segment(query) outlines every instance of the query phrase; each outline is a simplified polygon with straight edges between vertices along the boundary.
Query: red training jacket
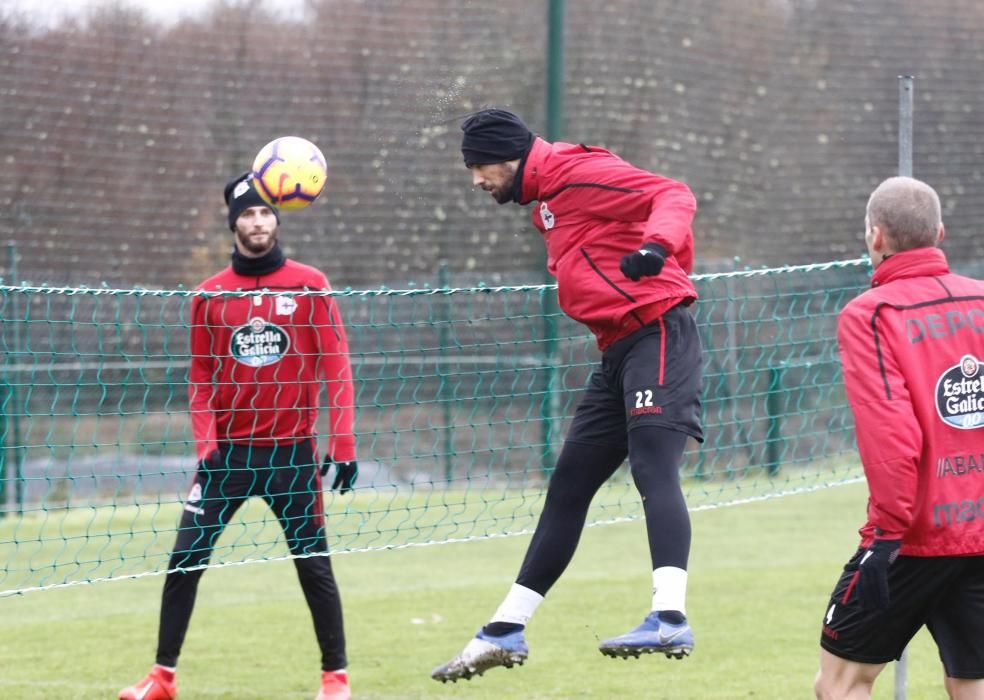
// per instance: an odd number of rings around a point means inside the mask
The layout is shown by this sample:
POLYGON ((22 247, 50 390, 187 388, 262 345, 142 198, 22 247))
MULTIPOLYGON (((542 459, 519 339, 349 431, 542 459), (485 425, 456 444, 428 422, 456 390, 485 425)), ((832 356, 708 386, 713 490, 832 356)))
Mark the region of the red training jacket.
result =
POLYGON ((601 350, 662 315, 680 302, 692 303, 698 296, 688 274, 693 270, 693 240, 691 225, 696 209, 695 199, 687 185, 640 169, 602 148, 535 139, 522 172, 521 204, 539 201, 532 213, 533 224, 543 233, 548 255, 548 271, 557 279, 560 308, 570 317, 586 325, 594 334, 601 350), (619 269, 621 258, 640 249, 644 243, 658 243, 668 251, 666 263, 660 274, 634 282, 624 276, 619 269))
MULTIPOLYGON (((215 449, 217 441, 265 446, 315 437, 322 379, 327 385, 330 416, 329 454, 337 461, 355 460, 354 417, 354 392, 345 329, 333 296, 269 295, 259 296, 196 296, 191 303, 191 358, 189 396, 198 457, 203 458, 215 449)), ((282 267, 266 276, 242 276, 230 267, 203 282, 197 289, 207 291, 266 290, 273 291, 330 290, 326 277, 318 270, 288 259, 282 267)))
POLYGON ((900 252, 883 261, 874 272, 871 288, 850 302, 838 316, 838 338, 847 394, 855 419, 858 446, 870 492, 867 523, 860 530, 863 548, 876 536, 902 540, 901 554, 917 556, 984 555, 984 282, 950 273, 944 253, 935 247, 900 252))

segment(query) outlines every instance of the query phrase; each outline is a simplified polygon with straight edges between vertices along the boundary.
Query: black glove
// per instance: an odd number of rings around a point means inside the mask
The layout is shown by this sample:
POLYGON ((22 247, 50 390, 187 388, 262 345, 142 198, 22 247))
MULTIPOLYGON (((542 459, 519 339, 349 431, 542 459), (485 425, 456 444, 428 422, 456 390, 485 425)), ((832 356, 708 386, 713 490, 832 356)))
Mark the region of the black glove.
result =
POLYGON ((862 608, 867 610, 878 611, 886 609, 889 603, 888 569, 898 556, 902 540, 875 539, 862 556, 859 565, 856 587, 859 601, 862 608))
POLYGON ((667 254, 667 250, 662 246, 656 243, 646 243, 636 252, 623 257, 620 263, 620 269, 624 276, 634 281, 638 281, 642 277, 659 275, 664 265, 667 254))
POLYGON ((352 490, 358 475, 358 466, 356 460, 345 462, 336 462, 328 455, 321 466, 321 475, 325 477, 333 464, 336 466, 336 473, 330 490, 337 490, 342 494, 347 493, 352 490))

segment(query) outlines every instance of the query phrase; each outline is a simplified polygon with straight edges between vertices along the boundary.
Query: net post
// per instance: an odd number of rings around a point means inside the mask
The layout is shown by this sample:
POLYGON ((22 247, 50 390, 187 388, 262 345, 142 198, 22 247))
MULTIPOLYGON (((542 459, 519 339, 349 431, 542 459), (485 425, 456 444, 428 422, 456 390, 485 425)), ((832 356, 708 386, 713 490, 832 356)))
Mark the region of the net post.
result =
POLYGON ((450 339, 451 310, 450 281, 450 273, 449 266, 446 260, 442 260, 439 265, 438 278, 438 285, 442 292, 443 298, 440 303, 439 332, 439 342, 437 370, 440 374, 439 393, 442 415, 443 426, 442 431, 444 460, 444 477, 446 486, 450 486, 453 476, 453 453, 452 396, 448 389, 447 374, 447 358, 450 339))
POLYGON ((766 439, 766 470, 769 476, 773 476, 778 473, 780 465, 781 437, 782 427, 781 397, 783 374, 783 366, 769 367, 769 384, 766 399, 766 409, 768 420, 766 439))
POLYGON ((8 484, 11 480, 9 472, 9 466, 10 462, 7 458, 7 431, 8 427, 7 414, 9 387, 8 382, 4 381, 0 383, 0 521, 7 515, 8 484))
MULTIPOLYGON (((912 177, 913 171, 913 81, 913 76, 901 75, 898 78, 899 96, 898 175, 912 177)), ((906 647, 895 664, 894 673, 894 700, 907 700, 907 681, 908 647, 906 647)))
POLYGON ((555 290, 545 286, 541 291, 541 308, 543 316, 543 373, 544 377, 542 398, 540 404, 540 414, 542 430, 541 467, 544 476, 550 476, 556 463, 553 449, 555 420, 557 411, 555 389, 557 371, 555 366, 557 350, 557 303, 555 290))
MULTIPOLYGON (((557 398, 554 394, 557 374, 556 363, 557 341, 557 312, 558 304, 555 290, 548 287, 541 292, 543 320, 543 356, 544 392, 540 407, 542 432, 541 470, 546 477, 552 472, 555 465, 555 457, 553 447, 556 415, 559 411, 557 398)), ((547 54, 546 139, 552 141, 559 139, 563 134, 564 111, 564 34, 565 0, 549 0, 547 11, 547 54)), ((553 281, 547 272, 544 283, 551 286, 553 281)))
MULTIPOLYGON (((4 444, 6 475, 10 476, 12 461, 13 471, 14 502, 17 514, 23 514, 24 500, 23 467, 23 449, 21 445, 20 415, 21 411, 17 382, 10 379, 9 375, 5 382, 6 394, 4 398, 3 412, 5 425, 4 444)), ((12 323, 11 342, 6 356, 7 361, 19 357, 21 350, 21 320, 19 316, 18 294, 14 291, 11 295, 11 315, 12 323)), ((16 242, 9 242, 7 246, 7 267, 12 285, 17 283, 17 266, 18 256, 16 242)))
POLYGON ((904 75, 898 77, 899 85, 899 117, 898 174, 902 176, 912 177, 913 171, 913 77, 904 75))

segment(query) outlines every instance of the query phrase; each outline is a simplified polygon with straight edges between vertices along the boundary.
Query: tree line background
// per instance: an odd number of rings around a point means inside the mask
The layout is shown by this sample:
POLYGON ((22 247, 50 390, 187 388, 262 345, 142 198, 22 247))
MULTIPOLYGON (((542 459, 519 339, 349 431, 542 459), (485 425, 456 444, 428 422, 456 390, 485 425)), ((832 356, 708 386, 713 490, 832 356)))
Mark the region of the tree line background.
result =
MULTIPOLYGON (((17 245, 19 281, 57 285, 191 287, 227 263, 231 244, 221 189, 228 178, 247 169, 257 149, 274 137, 293 133, 316 141, 329 161, 328 189, 312 208, 282 215, 282 239, 289 255, 324 269, 337 289, 434 283, 443 260, 455 278, 510 283, 542 279, 542 246, 524 208, 495 205, 486 193, 473 190, 459 152, 461 116, 481 106, 502 105, 521 113, 536 132, 545 129, 546 2, 450 0, 309 0, 303 13, 287 17, 266 1, 215 0, 202 15, 164 25, 118 0, 53 25, 40 26, 10 10, 0 9, 0 239, 17 245)), ((775 265, 851 258, 862 254, 863 206, 872 187, 897 171, 898 75, 915 76, 914 174, 935 185, 943 199, 947 252, 955 262, 981 258, 984 245, 976 230, 984 214, 984 96, 982 91, 984 4, 972 0, 617 0, 603 3, 566 2, 566 140, 605 146, 640 166, 686 181, 700 200, 695 226, 699 272, 739 265, 775 265)))

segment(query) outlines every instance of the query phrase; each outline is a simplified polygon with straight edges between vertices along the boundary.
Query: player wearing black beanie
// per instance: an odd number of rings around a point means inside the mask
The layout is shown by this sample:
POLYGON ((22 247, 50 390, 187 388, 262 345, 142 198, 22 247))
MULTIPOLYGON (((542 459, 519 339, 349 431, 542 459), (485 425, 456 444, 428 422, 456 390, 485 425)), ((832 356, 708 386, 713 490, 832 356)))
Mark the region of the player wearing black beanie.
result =
POLYGON ((684 610, 692 527, 678 476, 688 439, 703 440, 700 412, 702 373, 701 346, 694 317, 686 309, 698 296, 691 280, 694 255, 691 223, 697 206, 694 196, 684 183, 638 168, 605 149, 578 143, 549 142, 535 135, 517 114, 493 107, 471 114, 462 124, 462 154, 473 185, 489 193, 499 203, 536 204, 531 210, 533 224, 544 237, 549 272, 557 278, 558 304, 569 317, 587 326, 595 335, 603 355, 579 403, 549 483, 540 517, 517 578, 492 617, 454 658, 431 672, 436 681, 464 680, 493 667, 522 665, 529 653, 524 631, 534 612, 572 560, 593 496, 629 456, 629 467, 645 513, 653 578, 651 609, 637 628, 602 642, 598 649, 607 656, 632 657, 654 652, 682 659, 694 649, 694 636, 684 610))
POLYGON ((247 171, 227 182, 224 189, 224 198, 228 208, 228 223, 230 230, 236 231, 236 220, 245 209, 255 206, 263 206, 269 208, 274 214, 279 225, 279 211, 260 196, 254 185, 251 172, 247 171))
POLYGON ((177 694, 176 668, 192 615, 198 586, 220 534, 240 506, 253 496, 262 497, 280 521, 311 614, 321 654, 321 686, 316 700, 351 700, 342 608, 326 540, 322 478, 335 470, 330 489, 345 493, 353 489, 358 473, 354 430, 355 394, 344 323, 325 274, 285 256, 278 245, 279 212, 260 197, 248 172, 231 179, 223 190, 234 240, 231 264, 200 284, 190 302, 189 337, 191 359, 188 374, 189 405, 198 461, 195 477, 182 512, 163 587, 156 662, 143 680, 120 691, 119 700, 172 700, 177 694), (327 387, 329 427, 323 461, 319 456, 317 424, 323 387, 327 387))
POLYGON ((478 165, 498 163, 521 158, 529 151, 535 136, 521 118, 509 111, 496 108, 491 108, 474 113, 461 124, 463 135, 461 149, 467 167, 478 165))

